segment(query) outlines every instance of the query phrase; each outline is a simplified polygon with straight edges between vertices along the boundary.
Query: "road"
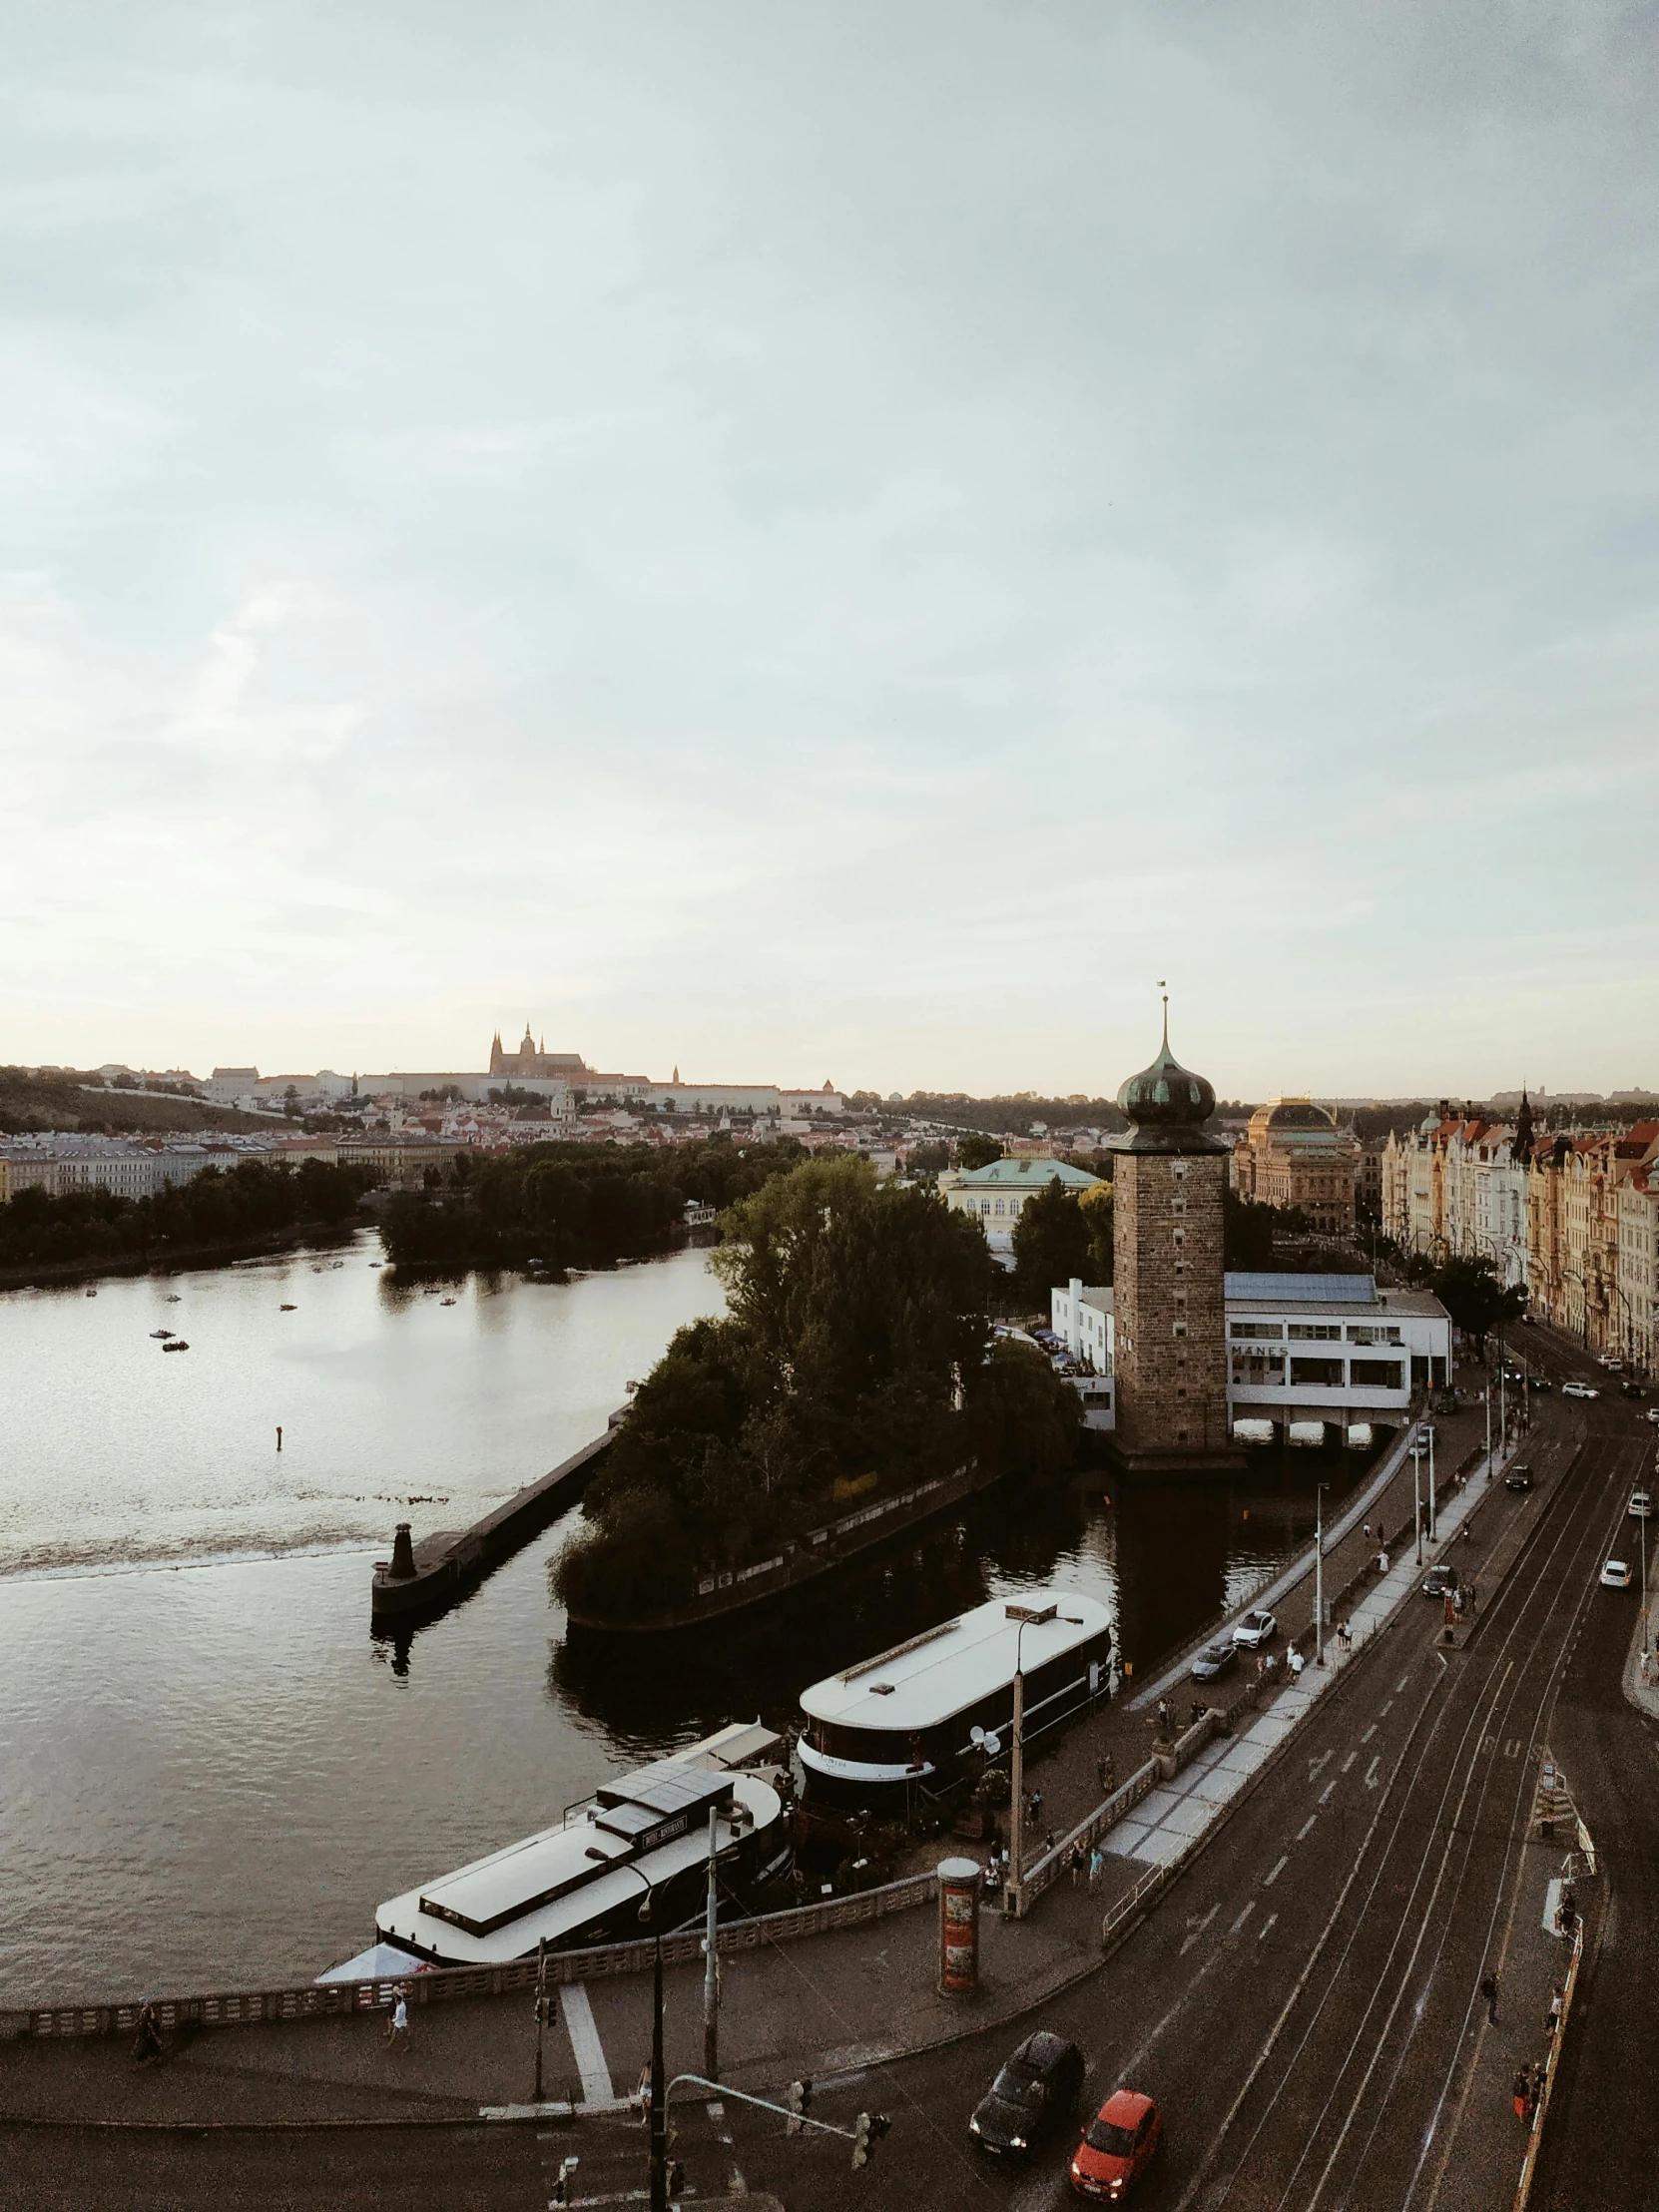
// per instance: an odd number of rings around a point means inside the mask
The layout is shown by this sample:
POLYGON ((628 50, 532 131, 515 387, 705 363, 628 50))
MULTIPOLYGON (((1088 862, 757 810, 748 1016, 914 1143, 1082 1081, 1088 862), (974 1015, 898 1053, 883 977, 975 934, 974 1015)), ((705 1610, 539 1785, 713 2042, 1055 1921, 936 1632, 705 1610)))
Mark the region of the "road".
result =
MULTIPOLYGON (((1167 2152, 1135 2198, 1149 2212, 1434 2212, 1479 2027, 1478 1981, 1500 1955, 1542 1746, 1569 1646, 1586 1620, 1581 1665, 1614 1684, 1632 1617, 1626 1598, 1596 1589, 1596 1571, 1624 1521, 1624 1499, 1643 1444, 1628 1406, 1605 1396, 1592 1407, 1551 1399, 1532 1442, 1566 1429, 1577 1441, 1572 1463, 1463 1652, 1437 1650, 1438 1610, 1400 1617, 1321 1704, 1296 1747, 1100 1974, 1043 2008, 1042 2020, 1075 2038, 1090 2060, 1089 2099, 1128 2082, 1158 2097, 1168 2116, 1167 2152)), ((1065 2142, 1019 2172, 982 2161, 965 2138, 966 2114, 1014 2037, 1004 2029, 821 2091, 818 2108, 836 2118, 875 2104, 893 2114, 894 2129, 863 2176, 851 2174, 838 2147, 795 2144, 739 2119, 745 2173, 795 2204, 919 2208, 982 2204, 1032 2212, 1067 2201, 1065 2142)), ((1585 2127, 1595 2128, 1597 2064, 1585 2028, 1585 2127)), ((1493 2179, 1492 2203, 1507 2205, 1519 2152, 1493 2179)), ((1628 2066, 1630 2097, 1642 2096, 1639 2065, 1628 2066)))

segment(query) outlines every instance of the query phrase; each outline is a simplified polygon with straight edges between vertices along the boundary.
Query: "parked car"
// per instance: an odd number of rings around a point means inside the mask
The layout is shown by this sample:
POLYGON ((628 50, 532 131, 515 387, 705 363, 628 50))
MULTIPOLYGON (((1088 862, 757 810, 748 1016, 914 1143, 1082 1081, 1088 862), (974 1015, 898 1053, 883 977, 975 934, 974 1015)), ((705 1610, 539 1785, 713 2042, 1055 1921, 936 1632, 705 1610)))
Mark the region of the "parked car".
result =
POLYGON ((1533 1474, 1530 1465, 1523 1463, 1517 1463, 1509 1468, 1504 1479, 1506 1489, 1516 1492, 1530 1491, 1533 1487, 1533 1474))
POLYGON ((1646 1415, 1646 1419, 1651 1423, 1659 1425, 1659 1405, 1649 1409, 1646 1415))
POLYGON ((1276 1616, 1264 1609, 1252 1609, 1236 1624, 1233 1631, 1233 1642, 1241 1648, 1258 1649, 1272 1641, 1279 1631, 1276 1616))
POLYGON ((1086 2068, 1078 2046, 1053 2031, 1038 2029, 1025 2038, 1001 2069, 969 2118, 969 2131, 982 2149, 997 2154, 1024 2155, 1074 2112, 1086 2068))
POLYGON ((1190 1671, 1192 1679, 1203 1682, 1211 1681, 1230 1671, 1236 1663, 1238 1647, 1232 1640, 1214 1642, 1201 1651, 1192 1663, 1190 1671))
POLYGON ((1621 1382, 1620 1387, 1622 1394, 1633 1399, 1641 1399, 1646 1395, 1641 1385, 1632 1380, 1626 1379, 1621 1382))
POLYGON ((1086 2130, 1070 2165, 1070 2182, 1078 2192, 1119 2203, 1146 2171, 1162 2145, 1163 2127, 1159 2108, 1150 2096, 1122 2087, 1110 2095, 1086 2130))
POLYGON ((1562 1384, 1562 1395, 1582 1399, 1593 1399, 1599 1397, 1599 1388, 1573 1380, 1569 1380, 1562 1384))
POLYGON ((1602 1567, 1599 1578, 1601 1586, 1609 1588, 1628 1588, 1632 1578, 1630 1564, 1616 1558, 1609 1558, 1602 1567))
POLYGON ((1623 1364, 1622 1359, 1615 1355, 1609 1354, 1598 1355, 1598 1365, 1610 1372, 1622 1372, 1623 1364))
POLYGON ((1629 1516, 1645 1519, 1651 1516, 1652 1506, 1650 1493, 1644 1489, 1639 1488, 1632 1491, 1628 1505, 1629 1516))
POLYGON ((1429 1567, 1421 1586, 1422 1594, 1429 1597, 1444 1597, 1447 1593, 1455 1592, 1459 1585, 1458 1569, 1448 1563, 1438 1563, 1429 1567))

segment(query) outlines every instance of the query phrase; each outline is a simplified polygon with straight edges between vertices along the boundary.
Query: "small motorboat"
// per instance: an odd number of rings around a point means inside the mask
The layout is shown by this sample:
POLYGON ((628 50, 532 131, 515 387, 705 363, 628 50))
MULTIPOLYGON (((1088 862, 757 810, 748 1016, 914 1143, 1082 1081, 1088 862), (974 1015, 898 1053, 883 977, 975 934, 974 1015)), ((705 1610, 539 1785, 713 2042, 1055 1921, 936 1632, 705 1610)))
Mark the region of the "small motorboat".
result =
POLYGON ((169 1303, 178 1303, 182 1302, 179 1294, 168 1294, 164 1302, 169 1303))
POLYGON ((92 1288, 88 1288, 85 1295, 89 1299, 94 1298, 98 1295, 96 1289, 92 1288))
POLYGON ((440 1301, 440 1305, 444 1307, 452 1307, 456 1304, 456 1300, 452 1297, 445 1297, 440 1301))
POLYGON ((153 1340, 165 1340, 172 1338, 175 1334, 171 1329, 164 1328, 150 1333, 153 1340))
POLYGON ((284 1313, 296 1310, 295 1305, 288 1303, 284 1303, 279 1306, 279 1311, 284 1313))
POLYGON ((190 1348, 188 1342, 179 1337, 165 1344, 162 1349, 167 1353, 187 1352, 190 1348))

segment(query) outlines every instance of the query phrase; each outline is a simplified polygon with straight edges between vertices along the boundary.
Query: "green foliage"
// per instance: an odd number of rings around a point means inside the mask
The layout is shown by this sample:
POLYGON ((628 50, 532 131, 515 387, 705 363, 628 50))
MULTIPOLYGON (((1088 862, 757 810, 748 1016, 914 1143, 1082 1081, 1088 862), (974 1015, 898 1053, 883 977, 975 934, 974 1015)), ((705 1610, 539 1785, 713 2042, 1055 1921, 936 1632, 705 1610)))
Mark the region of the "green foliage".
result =
POLYGON ((1040 1359, 1013 1347, 985 1357, 994 1266, 975 1224, 925 1190, 880 1186, 866 1161, 845 1155, 808 1160, 734 1206, 715 1263, 728 1287, 729 1315, 683 1328, 635 1396, 630 1415, 584 1499, 585 1528, 553 1566, 554 1592, 578 1613, 659 1611, 710 1562, 755 1555, 836 1514, 835 1485, 876 1475, 876 1493, 958 1466, 969 1458, 1042 1470, 1067 1462, 1076 1444, 1077 1401, 1040 1359))
POLYGON ((398 1265, 455 1269, 521 1267, 534 1258, 550 1266, 588 1267, 668 1250, 679 1230, 688 1200, 698 1198, 723 1210, 804 1159, 803 1149, 791 1139, 739 1148, 723 1138, 666 1152, 650 1146, 536 1144, 472 1162, 462 1155, 447 1181, 434 1191, 393 1193, 381 1224, 389 1257, 398 1265))
POLYGON ((991 1164, 1005 1156, 1002 1144, 995 1139, 969 1132, 955 1141, 956 1165, 963 1171, 971 1171, 991 1164))
POLYGON ((1428 1276, 1429 1288, 1445 1307, 1455 1327, 1474 1340, 1482 1352, 1490 1329, 1516 1318, 1524 1308, 1527 1294, 1520 1286, 1502 1287, 1492 1261, 1482 1257, 1452 1257, 1428 1276))
POLYGON ((1047 1312, 1053 1288, 1069 1284, 1074 1276, 1088 1282, 1095 1249, 1091 1228, 1076 1195, 1053 1176, 1044 1188, 1026 1200, 1015 1226, 1012 1241, 1018 1299, 1022 1310, 1047 1312))
POLYGON ((906 1160, 907 1171, 916 1177, 935 1175, 950 1165, 950 1148, 943 1140, 920 1143, 912 1146, 906 1160))
POLYGON ((12 1134, 54 1130, 110 1133, 167 1132, 241 1132, 270 1127, 270 1120, 208 1105, 178 1084, 156 1085, 142 1093, 105 1088, 96 1075, 68 1070, 37 1074, 18 1066, 0 1067, 0 1132, 12 1134), (173 1095, 155 1096, 157 1089, 165 1089, 173 1095))
POLYGON ((209 1168, 189 1183, 170 1187, 147 1199, 132 1200, 94 1189, 55 1197, 37 1188, 25 1188, 0 1210, 0 1268, 148 1257, 287 1230, 307 1221, 335 1227, 349 1220, 372 1177, 366 1171, 312 1160, 296 1168, 248 1160, 228 1172, 209 1168))

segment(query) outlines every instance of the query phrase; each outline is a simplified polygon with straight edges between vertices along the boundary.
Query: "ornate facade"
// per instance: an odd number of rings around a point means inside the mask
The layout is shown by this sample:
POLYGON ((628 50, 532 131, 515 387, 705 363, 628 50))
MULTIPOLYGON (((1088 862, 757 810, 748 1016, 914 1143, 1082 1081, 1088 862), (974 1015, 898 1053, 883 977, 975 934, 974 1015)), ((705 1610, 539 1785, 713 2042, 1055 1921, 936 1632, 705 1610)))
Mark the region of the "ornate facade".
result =
POLYGON ((1655 1325, 1659 1300, 1659 1121, 1644 1121, 1621 1133, 1554 1137, 1535 1148, 1528 1181, 1527 1224, 1531 1305, 1540 1316, 1576 1333, 1588 1349, 1621 1358, 1645 1375, 1655 1369, 1655 1325))
POLYGON ((1233 1183, 1241 1198, 1305 1213, 1321 1231, 1334 1235, 1354 1234, 1361 1147, 1353 1132, 1340 1129, 1334 1115, 1303 1097, 1283 1097, 1256 1109, 1246 1135, 1232 1154, 1233 1183))

